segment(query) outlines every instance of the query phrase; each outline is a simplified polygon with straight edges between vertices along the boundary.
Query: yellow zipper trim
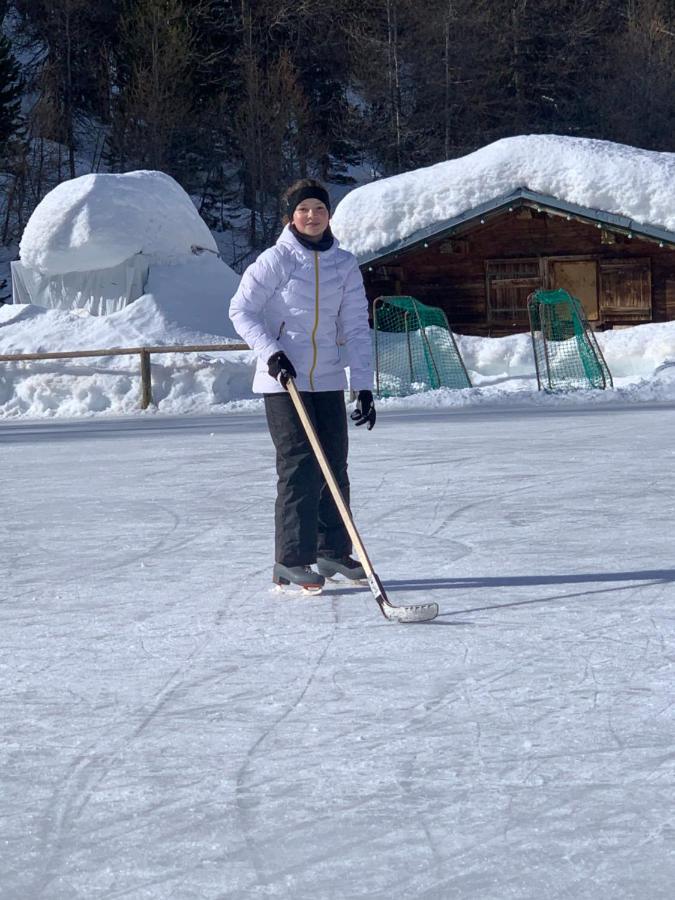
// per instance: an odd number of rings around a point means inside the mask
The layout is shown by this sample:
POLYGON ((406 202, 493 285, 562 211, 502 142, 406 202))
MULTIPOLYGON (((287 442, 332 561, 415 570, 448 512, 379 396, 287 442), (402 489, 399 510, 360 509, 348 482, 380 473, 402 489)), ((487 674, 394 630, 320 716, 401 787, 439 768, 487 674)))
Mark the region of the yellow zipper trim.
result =
POLYGON ((317 356, 316 333, 318 328, 319 320, 319 256, 318 251, 314 251, 315 261, 315 322, 311 337, 313 349, 313 359, 309 374, 310 389, 314 390, 313 374, 317 361, 317 356))

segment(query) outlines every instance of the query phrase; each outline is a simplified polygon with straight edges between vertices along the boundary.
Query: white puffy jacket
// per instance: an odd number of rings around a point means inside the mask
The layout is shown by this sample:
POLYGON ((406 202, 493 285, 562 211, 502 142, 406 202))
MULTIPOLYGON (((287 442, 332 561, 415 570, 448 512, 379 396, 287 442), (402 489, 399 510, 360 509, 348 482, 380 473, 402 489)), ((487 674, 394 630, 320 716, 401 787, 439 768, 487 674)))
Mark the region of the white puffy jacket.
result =
POLYGON ((267 371, 267 361, 275 352, 284 351, 297 371, 296 384, 301 391, 328 391, 345 389, 347 385, 345 367, 349 365, 351 390, 372 389, 373 374, 372 349, 363 281, 355 256, 340 248, 336 239, 329 250, 313 251, 303 246, 286 225, 275 245, 265 251, 245 271, 237 291, 231 301, 229 315, 237 332, 255 352, 258 361, 252 389, 258 393, 280 392, 284 389, 267 371))

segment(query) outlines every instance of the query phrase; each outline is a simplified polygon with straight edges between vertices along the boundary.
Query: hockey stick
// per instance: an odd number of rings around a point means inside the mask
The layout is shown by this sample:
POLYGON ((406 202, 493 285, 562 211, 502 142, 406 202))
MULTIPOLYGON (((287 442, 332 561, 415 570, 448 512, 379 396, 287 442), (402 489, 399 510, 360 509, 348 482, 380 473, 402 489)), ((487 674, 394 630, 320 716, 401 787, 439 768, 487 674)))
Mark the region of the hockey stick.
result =
POLYGON ((395 606, 388 599, 384 588, 372 565, 347 505, 344 499, 298 390, 292 377, 289 377, 286 386, 313 450, 344 524, 355 547, 362 565, 366 573, 369 587, 383 614, 386 619, 401 622, 419 622, 431 620, 438 615, 438 605, 434 603, 405 606, 395 606))

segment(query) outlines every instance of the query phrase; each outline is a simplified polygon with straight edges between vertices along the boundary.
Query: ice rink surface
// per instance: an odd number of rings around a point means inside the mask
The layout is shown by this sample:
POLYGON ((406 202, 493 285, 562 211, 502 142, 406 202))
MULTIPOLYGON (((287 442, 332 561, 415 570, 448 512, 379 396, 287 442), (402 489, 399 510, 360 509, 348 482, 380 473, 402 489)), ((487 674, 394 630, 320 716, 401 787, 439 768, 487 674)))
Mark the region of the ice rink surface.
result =
POLYGON ((670 900, 675 894, 675 406, 612 409, 409 412, 382 414, 373 433, 351 430, 352 507, 359 529, 393 603, 438 601, 441 615, 431 624, 387 624, 366 588, 332 589, 319 598, 290 598, 271 589, 274 460, 264 421, 256 415, 0 424, 2 498, 0 582, 0 897, 4 900, 236 900, 240 898, 490 900, 670 900))

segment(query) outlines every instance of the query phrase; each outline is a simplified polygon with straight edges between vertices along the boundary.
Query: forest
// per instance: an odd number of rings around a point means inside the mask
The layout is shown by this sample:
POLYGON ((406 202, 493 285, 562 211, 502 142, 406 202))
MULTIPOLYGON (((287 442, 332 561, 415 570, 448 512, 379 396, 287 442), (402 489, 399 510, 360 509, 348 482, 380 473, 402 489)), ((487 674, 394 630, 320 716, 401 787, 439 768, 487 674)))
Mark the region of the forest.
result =
POLYGON ((233 233, 228 262, 240 271, 254 252, 271 243, 279 228, 279 195, 290 180, 310 174, 344 186, 458 157, 502 137, 526 133, 556 133, 600 138, 662 151, 673 151, 675 139, 675 0, 244 0, 0 0, 0 178, 2 185, 0 244, 16 244, 35 204, 58 182, 89 172, 118 172, 146 168, 169 172, 188 192, 215 233, 233 233))

